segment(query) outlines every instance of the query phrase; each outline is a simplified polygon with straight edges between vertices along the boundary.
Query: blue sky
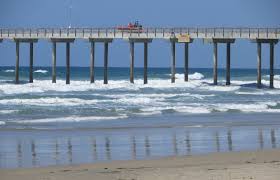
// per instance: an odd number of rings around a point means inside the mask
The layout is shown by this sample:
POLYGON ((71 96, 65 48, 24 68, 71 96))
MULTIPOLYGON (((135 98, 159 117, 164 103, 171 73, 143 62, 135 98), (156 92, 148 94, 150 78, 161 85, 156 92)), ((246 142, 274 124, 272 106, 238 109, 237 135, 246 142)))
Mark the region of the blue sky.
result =
MULTIPOLYGON (((127 0, 103 0, 101 1, 91 0, 0 0, 0 27, 6 28, 13 27, 37 28, 38 27, 68 27, 70 23, 75 27, 112 27, 119 25, 126 24, 131 21, 138 20, 145 26, 153 27, 158 26, 170 27, 174 26, 205 27, 219 27, 223 26, 230 27, 280 27, 280 1, 278 0, 171 0, 143 0, 139 1, 127 0), (72 6, 71 17, 69 11, 69 6, 72 6)), ((255 68, 257 59, 256 56, 256 45, 246 40, 238 40, 232 47, 232 68, 255 68)), ((203 44, 200 39, 190 45, 190 67, 212 67, 212 45, 208 44, 203 44)), ((170 44, 162 40, 155 40, 149 47, 149 67, 170 67, 170 44)), ((126 41, 117 40, 110 45, 109 54, 109 65, 125 67, 129 66, 129 47, 126 41)), ((82 40, 77 40, 71 47, 71 66, 89 66, 89 43, 82 40)), ((51 44, 47 41, 41 40, 35 46, 34 57, 35 59, 34 66, 51 66, 51 44)), ((15 63, 15 43, 7 41, 0 44, 0 66, 13 66, 15 63)), ((20 51, 20 65, 25 66, 29 65, 28 44, 22 44, 20 51)), ((139 67, 143 67, 143 45, 138 44, 135 50, 135 66, 139 67)), ((57 52, 58 54, 57 60, 59 66, 65 66, 65 44, 59 44, 57 52)), ((97 52, 96 57, 96 66, 103 66, 103 48, 101 44, 96 47, 97 52)), ((225 49, 224 45, 219 45, 219 60, 218 64, 219 68, 225 67, 225 49)), ((183 67, 183 46, 178 44, 177 47, 177 67, 183 67)), ((267 45, 263 45, 263 67, 268 69, 269 61, 269 50, 267 45)), ((280 45, 276 45, 275 49, 276 67, 280 69, 280 45)))

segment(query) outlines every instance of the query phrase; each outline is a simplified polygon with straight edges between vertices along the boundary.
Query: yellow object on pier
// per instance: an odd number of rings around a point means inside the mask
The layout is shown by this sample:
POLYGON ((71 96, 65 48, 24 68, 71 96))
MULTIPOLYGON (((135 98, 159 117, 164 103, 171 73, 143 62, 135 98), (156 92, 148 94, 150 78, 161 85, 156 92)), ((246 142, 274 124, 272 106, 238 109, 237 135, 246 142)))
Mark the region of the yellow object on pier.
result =
POLYGON ((179 43, 190 42, 191 40, 189 34, 182 34, 177 37, 179 43))

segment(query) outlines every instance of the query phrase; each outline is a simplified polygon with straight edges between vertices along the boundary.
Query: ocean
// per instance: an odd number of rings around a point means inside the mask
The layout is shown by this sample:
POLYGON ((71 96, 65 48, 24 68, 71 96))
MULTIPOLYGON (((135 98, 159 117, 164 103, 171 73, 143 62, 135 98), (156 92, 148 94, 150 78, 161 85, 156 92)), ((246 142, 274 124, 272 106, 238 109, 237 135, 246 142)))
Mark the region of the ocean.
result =
POLYGON ((89 76, 89 67, 71 67, 71 85, 65 85, 65 67, 57 67, 57 84, 52 84, 51 79, 51 67, 34 67, 34 83, 28 83, 29 67, 20 67, 20 85, 14 85, 14 67, 0 67, 0 168, 36 167, 52 165, 86 163, 115 160, 141 159, 177 155, 188 155, 213 152, 269 148, 277 148, 280 144, 279 120, 280 110, 280 70, 275 70, 274 89, 269 89, 269 70, 263 70, 262 80, 263 89, 256 89, 256 82, 257 73, 255 69, 231 69, 231 86, 225 86, 225 70, 221 69, 218 72, 218 86, 212 85, 212 69, 190 69, 189 82, 184 82, 183 68, 176 68, 176 83, 172 84, 170 78, 170 68, 148 68, 148 84, 143 85, 143 68, 135 68, 135 84, 130 84, 129 79, 129 68, 109 68, 109 85, 103 85, 103 68, 95 68, 95 83, 90 85, 89 76))

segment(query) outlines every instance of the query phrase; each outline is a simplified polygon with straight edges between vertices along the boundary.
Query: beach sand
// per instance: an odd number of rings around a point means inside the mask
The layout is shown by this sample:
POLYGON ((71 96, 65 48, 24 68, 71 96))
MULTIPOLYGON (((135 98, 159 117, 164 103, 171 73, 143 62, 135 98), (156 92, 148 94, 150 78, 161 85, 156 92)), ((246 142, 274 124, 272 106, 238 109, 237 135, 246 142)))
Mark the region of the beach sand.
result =
POLYGON ((205 155, 186 156, 161 158, 162 159, 142 160, 117 161, 102 163, 65 166, 54 166, 38 168, 22 169, 0 169, 0 179, 3 180, 65 180, 86 180, 90 179, 105 180, 109 180, 113 179, 120 180, 158 180, 178 180, 182 179, 199 180, 280 180, 280 149, 275 149, 273 150, 254 151, 242 152, 216 153, 205 155))

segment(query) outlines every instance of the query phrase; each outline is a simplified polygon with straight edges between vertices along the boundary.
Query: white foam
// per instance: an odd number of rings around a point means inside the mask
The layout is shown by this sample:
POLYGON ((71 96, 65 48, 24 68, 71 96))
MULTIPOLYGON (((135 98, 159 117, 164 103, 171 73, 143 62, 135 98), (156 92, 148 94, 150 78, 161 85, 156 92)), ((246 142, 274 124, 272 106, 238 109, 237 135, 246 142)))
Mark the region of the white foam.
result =
POLYGON ((5 125, 6 123, 4 121, 0 121, 0 125, 5 125))
POLYGON ((190 74, 189 77, 190 80, 200 80, 204 78, 204 75, 200 73, 196 72, 194 74, 190 74))
POLYGON ((205 107, 188 106, 183 106, 177 105, 179 106, 168 106, 156 107, 142 108, 141 111, 148 112, 155 112, 167 110, 173 110, 177 112, 185 113, 196 114, 205 113, 209 113, 212 111, 205 107))
POLYGON ((13 121, 13 122, 26 124, 31 123, 45 123, 62 122, 72 122, 89 121, 97 121, 110 120, 123 119, 129 117, 126 115, 122 115, 118 116, 95 116, 83 117, 75 116, 65 117, 57 118, 39 119, 25 120, 21 120, 13 121))
POLYGON ((14 72, 16 70, 8 69, 10 70, 6 70, 3 72, 14 72))
POLYGON ((266 93, 264 92, 235 92, 235 94, 244 95, 263 95, 266 93))
MULTIPOLYGON (((204 75, 200 73, 196 72, 193 74, 189 74, 188 76, 189 80, 200 80, 204 78, 204 75)), ((175 76, 176 79, 184 79, 185 75, 186 74, 182 74, 176 73, 175 76)), ((167 74, 170 76, 171 76, 171 74, 167 74)))
POLYGON ((0 110, 0 114, 11 114, 19 111, 17 110, 0 110))
POLYGON ((40 69, 33 72, 36 73, 43 73, 44 74, 48 72, 49 71, 45 70, 40 69))
POLYGON ((0 100, 0 104, 5 105, 25 105, 44 106, 72 106, 83 105, 96 104, 97 100, 85 100, 77 98, 58 98, 60 97, 51 98, 45 97, 47 98, 29 99, 4 99, 0 100))
POLYGON ((225 104, 214 104, 210 105, 214 110, 221 111, 225 112, 229 110, 238 110, 244 112, 280 112, 280 109, 270 109, 270 106, 272 106, 272 107, 277 105, 277 102, 256 102, 258 103, 246 104, 237 103, 225 104))

